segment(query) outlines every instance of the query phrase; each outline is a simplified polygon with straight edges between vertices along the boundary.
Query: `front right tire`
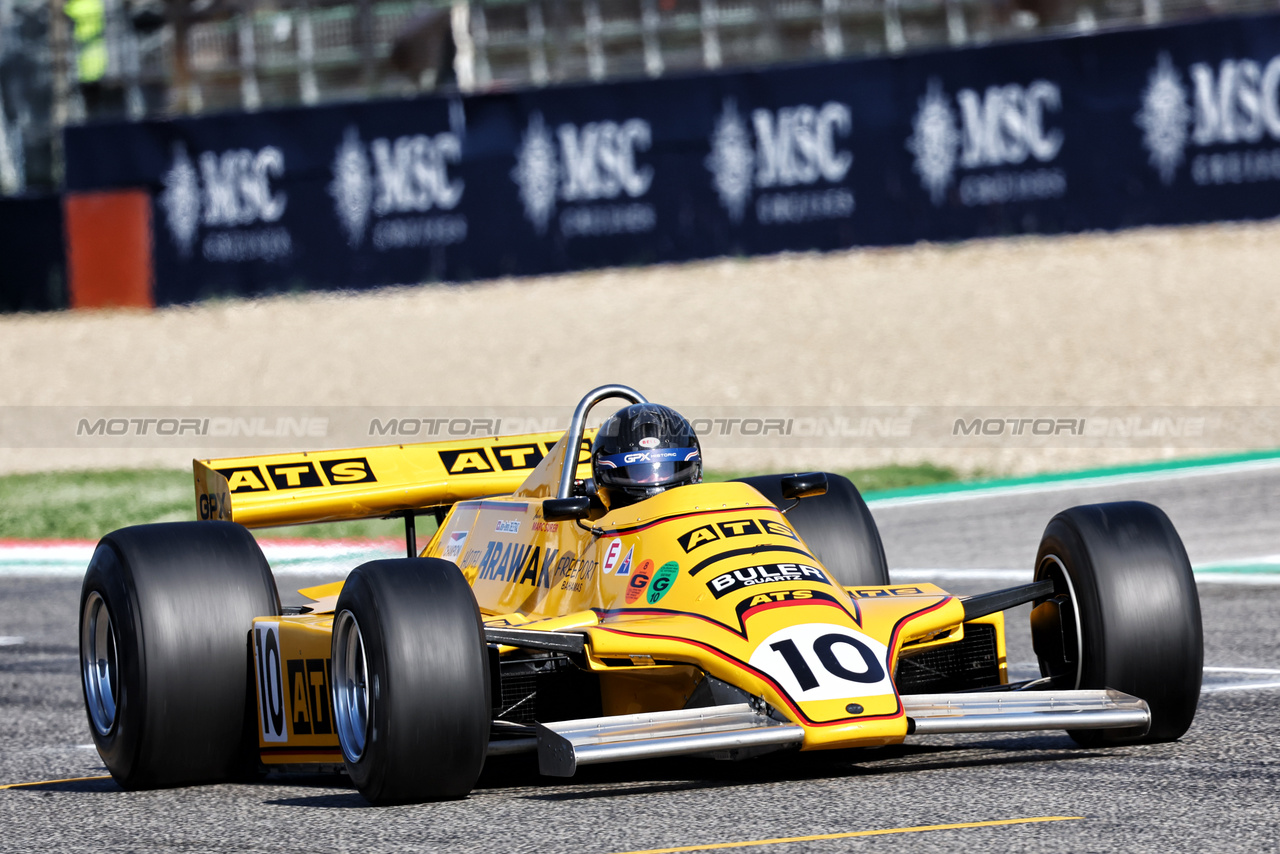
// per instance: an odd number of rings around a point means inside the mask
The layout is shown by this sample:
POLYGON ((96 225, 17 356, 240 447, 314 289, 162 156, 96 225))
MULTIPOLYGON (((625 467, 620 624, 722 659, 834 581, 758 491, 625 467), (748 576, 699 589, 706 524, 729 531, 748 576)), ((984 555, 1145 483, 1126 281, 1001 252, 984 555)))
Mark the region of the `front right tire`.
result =
POLYGON ((1071 730, 1068 735, 1083 746, 1163 742, 1180 738, 1191 725, 1198 705, 1203 666, 1203 634, 1197 589, 1185 549, 1169 518, 1157 507, 1140 501, 1078 506, 1056 514, 1045 530, 1037 557, 1035 580, 1053 580, 1055 595, 1037 602, 1031 616, 1033 645, 1043 674, 1056 689, 1114 689, 1146 700, 1151 712, 1150 730, 1071 730))

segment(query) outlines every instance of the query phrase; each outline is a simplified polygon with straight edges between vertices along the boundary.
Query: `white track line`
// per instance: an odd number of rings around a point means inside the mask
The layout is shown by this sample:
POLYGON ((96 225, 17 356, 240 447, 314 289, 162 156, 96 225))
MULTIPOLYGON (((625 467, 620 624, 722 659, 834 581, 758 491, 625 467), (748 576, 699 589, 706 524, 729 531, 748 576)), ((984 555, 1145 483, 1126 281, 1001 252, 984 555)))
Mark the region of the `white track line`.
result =
MULTIPOLYGON (((889 571, 893 584, 920 582, 968 582, 989 581, 1014 584, 1031 582, 1033 575, 1032 569, 982 568, 954 569, 937 568, 894 568, 889 571)), ((1242 586, 1280 586, 1280 563, 1276 564, 1275 572, 1231 572, 1227 564, 1216 563, 1193 569, 1197 584, 1216 584, 1242 586)), ((1262 558, 1255 560, 1242 560, 1234 563, 1240 566, 1249 566, 1273 562, 1273 558, 1262 558)))
POLYGON ((1251 673, 1271 675, 1280 675, 1280 669, 1247 667, 1203 666, 1203 672, 1251 673))
POLYGON ((0 636, 0 647, 21 645, 25 643, 25 638, 16 636, 0 636))
MULTIPOLYGON (((1267 681, 1250 681, 1203 685, 1201 691, 1201 695, 1231 692, 1280 688, 1280 681, 1274 679, 1267 681)), ((1218 666, 1204 666, 1203 671, 1206 675, 1219 673, 1228 674, 1255 674, 1267 676, 1275 676, 1280 675, 1280 669, 1274 668, 1218 666)))
POLYGON ((1034 572, 1030 569, 1007 569, 985 568, 952 569, 942 568, 895 568, 890 570, 891 579, 894 584, 921 581, 948 581, 993 580, 1016 582, 1031 582, 1034 572))
POLYGON ((931 504, 959 502, 1019 495, 1059 492, 1090 488, 1120 486, 1142 483, 1264 471, 1280 468, 1280 458, 1265 459, 1179 468, 1065 479, 1015 485, 998 485, 922 495, 880 499, 872 498, 867 501, 868 506, 875 509, 931 504))
POLYGON ((1236 683, 1221 685, 1203 686, 1201 690, 1202 695, 1230 692, 1280 688, 1280 681, 1274 681, 1270 682, 1254 682, 1236 683))
POLYGON ((1199 584, 1216 584, 1242 586, 1280 586, 1280 567, 1275 573, 1249 573, 1211 572, 1195 572, 1195 581, 1199 584))
POLYGON ((1211 564, 1205 564, 1205 566, 1220 567, 1224 570, 1235 567, 1246 567, 1266 564, 1275 565, 1280 570, 1280 554, 1272 554, 1263 556, 1232 559, 1217 561, 1211 564))
MULTIPOLYGON (((403 556, 403 548, 397 545, 373 543, 367 544, 332 541, 301 542, 297 541, 277 542, 262 540, 260 544, 274 574, 278 576, 330 574, 345 574, 367 560, 403 556)), ((93 554, 96 542, 80 542, 39 544, 29 543, 0 545, 0 576, 48 577, 81 578, 93 554)))
MULTIPOLYGON (((1280 688, 1280 681, 1252 681, 1202 685, 1200 695, 1230 692, 1280 688)), ((1244 667, 1204 666, 1202 669, 1204 674, 1217 673, 1255 673, 1265 675, 1280 675, 1280 669, 1244 667)), ((1008 664, 1012 679, 1013 672, 1017 672, 1022 679, 1031 674, 1039 673, 1039 665, 1033 661, 1008 664)))

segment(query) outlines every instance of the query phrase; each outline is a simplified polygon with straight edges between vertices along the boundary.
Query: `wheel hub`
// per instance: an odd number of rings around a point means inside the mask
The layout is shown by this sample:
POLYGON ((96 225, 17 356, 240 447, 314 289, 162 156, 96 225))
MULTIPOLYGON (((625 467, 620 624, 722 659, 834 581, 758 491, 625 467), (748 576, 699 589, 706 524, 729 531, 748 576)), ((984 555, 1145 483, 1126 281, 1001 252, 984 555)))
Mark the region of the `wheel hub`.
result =
POLYGON ((1083 639, 1075 590, 1070 575, 1059 556, 1049 554, 1045 556, 1035 576, 1037 580, 1053 580, 1057 595, 1038 603, 1031 613, 1033 647, 1040 661, 1042 675, 1051 678, 1054 686, 1063 689, 1077 689, 1081 686, 1083 671, 1083 639))
POLYGON ((353 614, 344 610, 335 621, 333 667, 333 695, 335 720, 340 743, 347 762, 357 762, 364 754, 369 723, 370 700, 366 654, 359 626, 353 614))
POLYGON ((89 715, 97 734, 107 736, 114 727, 118 702, 119 680, 117 645, 113 624, 105 600, 97 591, 92 591, 86 601, 81 626, 82 671, 89 715))

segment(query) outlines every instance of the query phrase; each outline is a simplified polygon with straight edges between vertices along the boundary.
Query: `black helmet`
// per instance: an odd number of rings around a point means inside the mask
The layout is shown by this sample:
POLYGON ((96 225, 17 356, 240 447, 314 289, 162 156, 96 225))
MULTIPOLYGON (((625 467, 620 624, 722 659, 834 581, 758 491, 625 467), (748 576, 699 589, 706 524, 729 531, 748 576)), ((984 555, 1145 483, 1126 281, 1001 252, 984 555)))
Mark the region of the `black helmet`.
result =
POLYGON ((657 494, 671 487, 701 481, 702 467, 699 441, 688 421, 676 411, 666 406, 645 403, 631 405, 611 415, 599 428, 592 450, 593 475, 598 488, 610 508, 621 507, 657 494))

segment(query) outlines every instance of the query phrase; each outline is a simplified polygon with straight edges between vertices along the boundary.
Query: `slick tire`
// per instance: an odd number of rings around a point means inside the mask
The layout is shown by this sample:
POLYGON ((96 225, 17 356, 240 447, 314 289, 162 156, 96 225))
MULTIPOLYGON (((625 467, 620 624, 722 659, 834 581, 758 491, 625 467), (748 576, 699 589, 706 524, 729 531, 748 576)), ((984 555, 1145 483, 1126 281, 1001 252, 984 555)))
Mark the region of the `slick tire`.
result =
POLYGON ((1160 508, 1140 501, 1078 506, 1055 515, 1044 532, 1036 562, 1035 580, 1053 580, 1055 596, 1037 602, 1032 612, 1032 637, 1042 675, 1053 678, 1053 687, 1063 689, 1114 689, 1146 700, 1151 712, 1151 727, 1146 733, 1133 730, 1073 730, 1068 733, 1082 747, 1174 741, 1187 731, 1196 712, 1202 680, 1203 634, 1197 589, 1183 544, 1169 519, 1160 508))
POLYGON ((128 527, 109 534, 99 542, 85 575, 80 602, 80 654, 83 690, 92 738, 114 780, 128 790, 250 779, 258 769, 257 715, 250 637, 254 617, 279 615, 280 608, 276 585, 263 554, 249 531, 230 522, 180 522, 128 527))
POLYGON ((334 714, 347 772, 362 795, 375 805, 463 798, 472 790, 485 762, 491 722, 489 662, 478 605, 469 586, 455 564, 430 557, 373 561, 360 566, 348 576, 336 606, 332 646, 332 683, 334 714))
MULTIPOLYGON (((890 583, 884 549, 875 521, 857 489, 849 479, 835 473, 827 473, 828 491, 823 495, 803 499, 787 513, 787 518, 815 555, 843 586, 884 586, 890 583)), ((739 479, 758 491, 777 506, 785 507, 787 503, 782 497, 781 486, 782 475, 764 475, 739 479)))

